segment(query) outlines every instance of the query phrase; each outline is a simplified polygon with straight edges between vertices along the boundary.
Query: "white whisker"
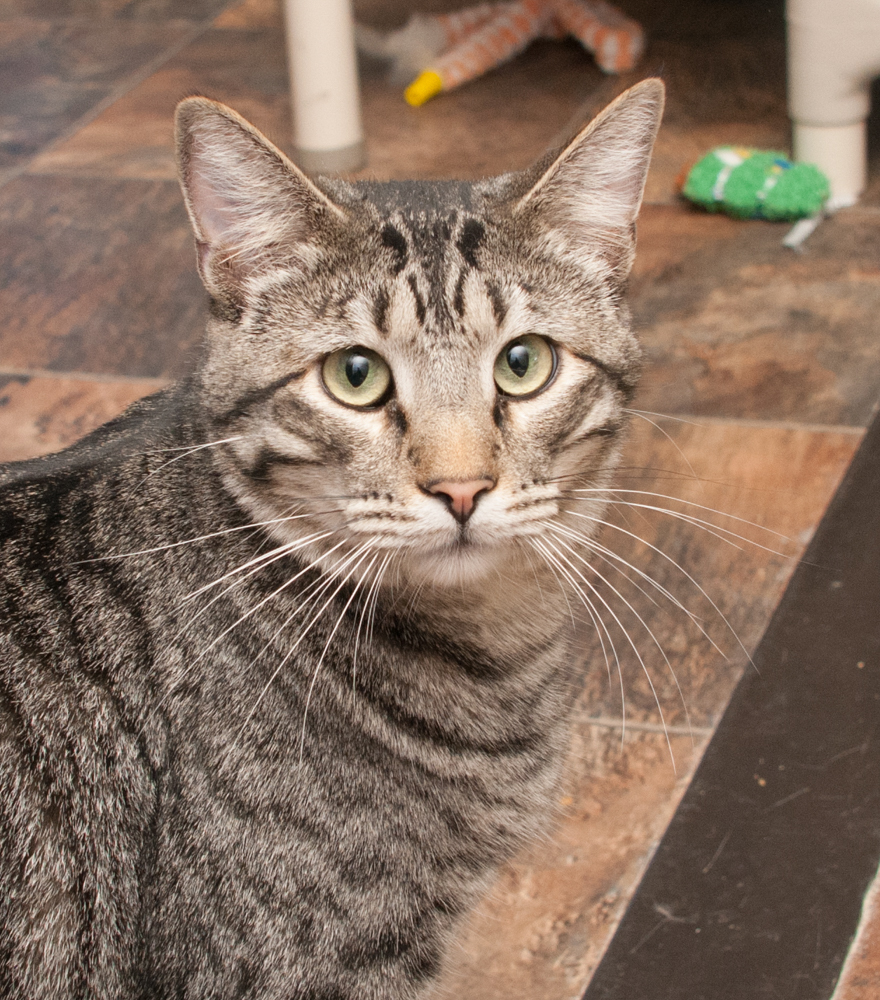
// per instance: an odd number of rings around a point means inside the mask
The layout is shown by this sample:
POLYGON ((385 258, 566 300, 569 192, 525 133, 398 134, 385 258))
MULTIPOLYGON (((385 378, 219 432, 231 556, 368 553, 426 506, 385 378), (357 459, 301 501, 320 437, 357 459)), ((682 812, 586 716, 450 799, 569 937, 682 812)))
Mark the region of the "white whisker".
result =
MULTIPOLYGON (((343 587, 357 567, 355 566, 321 607, 301 633, 277 666, 264 686, 240 728, 233 742, 235 744, 258 708, 272 684, 300 644, 307 636, 324 611, 343 587)), ((315 603, 320 597, 332 584, 336 578, 335 574, 339 567, 335 567, 331 576, 318 595, 307 603, 315 603)), ((342 565, 346 564, 359 555, 365 556, 371 543, 365 543, 354 552, 342 565)), ((296 611, 286 619, 281 629, 277 630, 273 640, 280 632, 292 620, 296 611)))
POLYGON ((259 522, 253 522, 191 538, 146 549, 122 553, 91 559, 76 561, 74 565, 98 562, 111 561, 145 555, 153 554, 208 540, 235 532, 250 530, 269 525, 286 522, 307 517, 313 517, 328 512, 316 512, 312 513, 289 515, 259 522))
POLYGON ((740 639, 738 634, 732 626, 727 618, 705 590, 687 570, 662 550, 645 539, 626 529, 609 521, 576 512, 569 512, 574 516, 580 517, 596 524, 609 527, 645 545, 672 565, 692 584, 711 606, 730 632, 746 656, 749 663, 754 666, 753 660, 740 639))
MULTIPOLYGON (((573 548, 565 542, 560 539, 559 544, 593 573, 624 603, 644 628, 659 651, 668 669, 678 691, 684 712, 687 726, 690 727, 690 717, 685 698, 674 669, 662 645, 649 625, 628 599, 598 570, 573 548)), ((649 676, 649 681, 654 691, 653 684, 649 676)), ((655 691, 655 700, 657 696, 655 691)), ((660 706, 658 701, 658 710, 660 706)))
POLYGON ((365 619, 375 594, 378 600, 377 591, 387 566, 394 554, 393 552, 387 552, 364 599, 356 631, 352 663, 352 694, 356 693, 356 678, 358 655, 360 646, 361 634, 365 619))
MULTIPOLYGON (((199 655, 196 662, 200 660, 208 653, 228 634, 258 611, 304 575, 313 569, 315 564, 311 562, 293 576, 287 580, 222 631, 210 643, 199 655)), ((345 544, 344 540, 339 542, 325 553, 324 558, 345 544)), ((309 586, 298 596, 303 597, 318 581, 309 586)))
POLYGON ((584 545, 599 556, 602 561, 616 569, 651 602, 659 606, 649 593, 614 564, 619 563, 631 570, 664 597, 675 607, 687 616, 706 639, 723 658, 727 659, 726 655, 700 622, 699 617, 687 608, 674 594, 644 571, 594 539, 558 524, 553 524, 552 530, 584 545))
POLYGON ((335 531, 319 532, 294 541, 288 542, 253 558, 211 582, 184 596, 183 600, 188 601, 221 584, 226 580, 243 572, 254 566, 260 566, 267 565, 276 559, 319 541, 337 532, 335 531))
POLYGON ((185 450, 183 454, 177 456, 165 462, 149 473, 138 483, 138 488, 144 484, 147 480, 168 466, 190 456, 195 453, 205 449, 237 441, 242 439, 243 435, 236 435, 236 436, 190 447, 185 450))
MULTIPOLYGON (((666 723, 661 703, 649 671, 636 644, 614 610, 597 589, 570 561, 567 557, 563 556, 552 542, 544 540, 545 544, 551 546, 557 555, 588 588, 612 616, 632 649, 640 665, 648 683, 655 701, 662 724, 666 731, 666 723)), ((675 770, 675 760, 668 732, 666 732, 666 739, 674 772, 675 770)))
MULTIPOLYGON (((314 670, 308 690, 303 712, 303 718, 300 742, 299 762, 301 767, 303 758, 308 713, 315 685, 323 662, 330 645, 349 608, 370 571, 379 557, 378 555, 374 555, 364 574, 357 582, 339 615, 326 641, 314 670)), ((355 565, 332 596, 334 597, 355 571, 363 560, 368 555, 370 550, 367 550, 361 559, 355 565)), ((325 604, 321 611, 328 606, 325 604)))
MULTIPOLYGON (((737 522, 774 536, 786 542, 792 541, 789 537, 781 533, 749 520, 711 507, 681 498, 650 491, 611 487, 594 487, 592 488, 579 488, 567 491, 568 493, 627 494, 650 496, 671 501, 700 509, 737 522)), ((646 509, 653 510, 674 515, 678 513, 667 508, 647 505, 642 505, 646 509)), ((742 540, 757 545, 759 544, 743 536, 736 536, 742 540)), ((640 505, 620 500, 615 502, 628 504, 635 507, 640 505)), ((581 499, 579 498, 569 497, 569 499, 581 499)), ((702 522, 701 523, 712 524, 712 522, 702 522)), ((716 524, 712 527, 721 527, 716 524)), ((582 498, 587 500, 592 498, 582 498)))
POLYGON ((626 412, 632 413, 648 423, 661 433, 676 449, 687 466, 694 480, 699 482, 699 478, 696 473, 691 463, 682 449, 674 439, 658 424, 647 416, 648 411, 643 411, 628 409, 626 412))
MULTIPOLYGON (((602 631, 606 636, 614 658, 620 687, 621 699, 622 731, 621 740, 625 739, 626 726, 625 695, 621 664, 613 638, 607 626, 596 608, 571 575, 554 555, 547 551, 541 540, 531 539, 531 543, 544 558, 548 565, 555 574, 554 566, 568 581, 586 609, 596 629, 605 660, 609 678, 611 682, 610 662, 608 658, 602 631)), ((565 588, 561 587, 563 594, 565 594, 565 588)))

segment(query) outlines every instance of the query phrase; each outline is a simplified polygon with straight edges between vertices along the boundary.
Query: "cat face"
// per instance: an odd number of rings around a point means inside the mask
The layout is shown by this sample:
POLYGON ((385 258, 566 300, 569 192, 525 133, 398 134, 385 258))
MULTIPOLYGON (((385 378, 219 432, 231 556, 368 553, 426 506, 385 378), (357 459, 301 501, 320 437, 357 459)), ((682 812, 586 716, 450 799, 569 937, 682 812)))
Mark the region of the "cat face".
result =
POLYGON ((200 271, 215 304, 201 384, 226 482, 243 504, 281 540, 303 544, 313 558, 350 556, 353 569, 393 557, 399 575, 440 584, 473 580, 520 560, 527 543, 568 518, 572 488, 604 486, 617 454, 626 403, 637 381, 639 354, 620 296, 631 261, 634 223, 662 101, 662 85, 648 80, 619 99, 547 166, 481 183, 359 183, 307 179, 256 131, 228 109, 200 98, 183 102, 177 115, 182 182, 197 240, 200 271))

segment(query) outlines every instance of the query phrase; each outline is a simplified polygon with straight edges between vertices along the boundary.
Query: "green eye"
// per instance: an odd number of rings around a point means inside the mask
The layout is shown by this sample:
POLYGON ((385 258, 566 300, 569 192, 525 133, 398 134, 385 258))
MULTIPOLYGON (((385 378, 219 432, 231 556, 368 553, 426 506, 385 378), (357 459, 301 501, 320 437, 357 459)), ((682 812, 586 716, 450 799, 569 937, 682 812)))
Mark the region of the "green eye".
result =
POLYGON ((526 396, 537 392, 549 382, 555 372, 556 366, 556 352, 548 341, 538 335, 525 335, 512 341, 505 346, 497 357, 494 368, 494 379, 499 390, 506 395, 515 396, 526 396))
POLYGON ((363 347, 352 347, 333 352, 325 359, 322 369, 323 381, 330 394, 346 405, 357 407, 370 407, 381 403, 391 384, 391 372, 387 363, 375 352, 363 347))

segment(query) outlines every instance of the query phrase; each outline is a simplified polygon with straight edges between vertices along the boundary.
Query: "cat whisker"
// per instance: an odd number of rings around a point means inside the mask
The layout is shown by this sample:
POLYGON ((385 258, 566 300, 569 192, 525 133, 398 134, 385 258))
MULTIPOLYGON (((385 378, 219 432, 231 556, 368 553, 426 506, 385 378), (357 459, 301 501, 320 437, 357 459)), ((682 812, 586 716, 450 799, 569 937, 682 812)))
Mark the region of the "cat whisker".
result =
MULTIPOLYGON (((299 635, 271 675, 261 691, 238 731, 233 743, 235 745, 249 722, 257 710, 272 684, 300 644, 307 636, 324 611, 344 586, 357 567, 358 563, 353 567, 299 635)), ((340 566, 333 568, 330 578, 321 589, 308 603, 316 603, 337 578, 336 574, 340 566)), ((365 557, 370 547, 368 544, 364 544, 345 560, 342 565, 348 564, 359 555, 365 557)), ((276 630, 273 640, 292 619, 296 611, 285 620, 281 629, 276 630)), ((306 605, 301 605, 298 611, 306 605)))
MULTIPOLYGON (((341 611, 326 641, 314 670, 307 694, 303 712, 303 718, 300 742, 299 763, 302 767, 306 733, 307 719, 313 693, 321 668, 330 645, 356 595, 378 558, 378 554, 374 554, 372 560, 363 575, 357 582, 341 611)), ((329 603, 356 570, 360 564, 370 553, 371 548, 364 553, 362 559, 358 561, 319 613, 319 616, 329 603)))
MULTIPOLYGON (((228 634, 258 611, 304 575, 315 567, 311 562, 251 608, 231 625, 221 631, 199 655, 197 661, 202 659, 206 655, 228 634)), ((345 540, 339 542, 324 554, 325 557, 345 544, 345 540)), ((308 593, 308 588, 302 594, 308 593)), ((311 586, 315 586, 314 582, 311 586)))
MULTIPOLYGON (((687 513, 672 510, 654 505, 636 503, 631 501, 606 498, 604 502, 614 506, 637 510, 647 510, 663 514, 700 529, 739 551, 743 551, 743 546, 736 542, 743 542, 749 546, 763 550, 773 555, 785 557, 785 553, 770 547, 722 526, 687 513)), ((572 498, 586 501, 592 498, 572 498)))
MULTIPOLYGON (((605 608, 612 617, 633 651, 639 663, 646 678, 656 705, 660 719, 665 731, 667 744, 674 772, 675 770, 675 761, 661 703, 649 670, 634 640, 614 610, 597 589, 577 568, 571 561, 558 550, 554 544, 545 539, 542 543, 550 546, 562 562, 566 564, 574 575, 582 582, 605 608)), ((653 633, 648 629, 649 633, 656 643, 653 633)), ((628 607, 633 610, 631 605, 624 600, 628 607)), ((620 597, 619 592, 612 588, 620 597)))
POLYGON ((690 471, 695 480, 700 481, 690 461, 683 450, 669 433, 647 415, 650 411, 642 411, 624 408, 624 412, 627 412, 639 417, 660 432, 675 448, 690 471))
POLYGON ((137 484, 136 489, 139 488, 152 477, 167 467, 202 450, 237 441, 242 439, 244 435, 237 435, 232 437, 222 439, 186 448, 183 453, 169 460, 150 472, 137 484))
POLYGON ((357 625, 352 663, 352 694, 356 694, 356 674, 362 629, 372 602, 378 599, 378 589, 388 564, 395 553, 389 551, 384 557, 382 562, 365 597, 357 625))
POLYGON ((631 413, 640 416, 648 415, 692 426, 706 426, 701 422, 696 420, 684 418, 668 414, 632 408, 623 408, 625 412, 631 413))
MULTIPOLYGON (((285 557, 289 552, 285 550, 273 556, 271 552, 265 553, 266 559, 244 574, 239 576, 231 583, 213 597, 205 604, 182 625, 178 634, 182 634, 187 630, 218 601, 233 590, 240 586, 253 576, 262 571, 269 565, 285 557)), ((324 535, 316 534, 301 540, 303 543, 322 540, 326 537, 330 537, 339 532, 331 531, 324 535)), ((313 568, 313 564, 309 564, 308 569, 313 568)))
POLYGON ((648 574, 596 540, 561 525, 553 524, 550 529, 579 542, 596 554, 603 562, 616 569, 652 603, 659 607, 658 602, 642 587, 624 572, 617 564, 620 564, 630 570, 652 587, 675 607, 688 617, 704 637, 723 658, 727 659, 726 655, 703 626, 698 616, 688 609, 674 594, 648 574))
POLYGON ((668 562, 684 576, 706 600, 732 635, 752 666, 754 663, 751 656, 728 619, 705 590, 690 573, 674 559, 655 545, 638 535, 610 521, 573 511, 571 515, 585 519, 599 525, 608 527, 623 534, 644 545, 668 562))
MULTIPOLYGON (((372 645, 374 639, 375 623, 379 597, 381 591, 378 585, 372 599, 372 605, 368 614, 367 623, 367 630, 365 636, 365 643, 372 645)), ((399 553, 392 551, 390 554, 391 558, 387 566, 383 566, 379 583, 380 583, 391 563, 399 553)), ((389 591, 391 585, 389 580, 389 591)))
POLYGON ((174 549, 183 546, 209 540, 236 532, 245 531, 253 531, 260 527, 308 517, 318 516, 319 513, 332 513, 332 511, 290 515, 259 522, 253 522, 175 542, 140 550, 110 555, 97 558, 75 561, 72 565, 111 561, 153 554, 174 549))
MULTIPOLYGON (((701 504, 681 498, 652 491, 612 487, 575 488, 564 492, 568 499, 580 499, 569 495, 573 493, 626 494, 649 496, 674 502, 699 509, 737 522, 774 536, 785 542, 791 542, 790 538, 784 534, 745 518, 701 504)), ((646 509, 653 510, 674 515, 676 512, 666 508, 644 505, 646 509)), ((743 536, 735 536, 744 541, 751 542, 751 540, 743 536)), ((637 506, 631 502, 630 506, 637 506)), ((721 527, 713 524, 712 527, 721 527)), ((710 524, 712 522, 700 522, 710 524)), ((622 503, 625 501, 616 501, 622 503)))
MULTIPOLYGON (((672 664, 669 659, 662 644, 644 618, 628 599, 612 584, 608 578, 565 541, 559 539, 557 543, 581 563, 610 589, 626 606, 646 631, 662 657, 674 682, 680 698, 685 715, 686 723, 690 729, 690 717, 685 697, 672 664)), ((648 677, 653 692, 654 688, 652 680, 648 677)), ((655 691, 654 693, 660 710, 659 700, 655 691)), ((647 667, 642 663, 647 676, 647 667)))
MULTIPOLYGON (((275 641, 294 619, 299 614, 318 601, 337 577, 340 571, 350 564, 363 551, 369 547, 369 543, 365 543, 333 566, 321 572, 318 577, 301 592, 298 597, 307 599, 300 601, 288 615, 251 662, 251 666, 275 641)), ((343 545, 347 540, 343 540, 330 551, 334 551, 343 545)), ((317 564, 312 562, 306 569, 307 571, 315 568, 317 564)))
MULTIPOLYGON (((622 669, 616 645, 609 629, 596 607, 559 560, 547 550, 540 540, 532 539, 531 543, 543 557, 556 576, 556 569, 561 573, 578 596, 588 613, 598 636, 605 660, 610 683, 612 679, 611 669, 603 637, 603 632, 607 640, 614 659, 620 688, 622 725, 621 741, 625 740, 626 726, 625 694, 622 669)), ((560 584, 562 592, 567 601, 567 589, 560 584)))
POLYGON ((262 568, 264 564, 268 565, 275 560, 337 533, 335 529, 324 532, 317 532, 299 539, 285 543, 255 557, 227 572, 214 580, 187 594, 182 598, 185 602, 193 599, 231 578, 255 566, 262 568))
MULTIPOLYGON (((310 564, 280 587, 225 630, 210 643, 194 660, 187 664, 183 672, 169 688, 163 698, 152 707, 145 717, 144 725, 139 732, 142 733, 150 717, 163 706, 185 678, 211 649, 227 634, 244 621, 261 606, 291 584, 309 570, 313 568, 314 564, 310 564)), ((201 608, 179 628, 177 634, 182 635, 189 630, 196 620, 227 593, 256 573, 261 571, 267 563, 263 563, 213 597, 205 606, 201 608)), ((283 552, 269 562, 273 562, 287 554, 283 552)), ((341 542, 335 548, 345 543, 341 542)))

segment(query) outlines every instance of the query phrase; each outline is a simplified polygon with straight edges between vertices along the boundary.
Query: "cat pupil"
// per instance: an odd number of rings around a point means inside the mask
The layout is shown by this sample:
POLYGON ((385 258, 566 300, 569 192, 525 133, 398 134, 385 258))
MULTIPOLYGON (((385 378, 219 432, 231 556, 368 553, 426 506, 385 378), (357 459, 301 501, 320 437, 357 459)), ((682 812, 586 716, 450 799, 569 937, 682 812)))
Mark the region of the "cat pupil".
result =
POLYGON ((370 362, 366 357, 359 355, 354 355, 346 361, 345 372, 348 380, 352 387, 357 388, 363 384, 369 374, 370 362))
POLYGON ((530 356, 528 348, 520 344, 511 347, 507 353, 507 362, 512 372, 520 378, 525 376, 529 367, 530 356))

